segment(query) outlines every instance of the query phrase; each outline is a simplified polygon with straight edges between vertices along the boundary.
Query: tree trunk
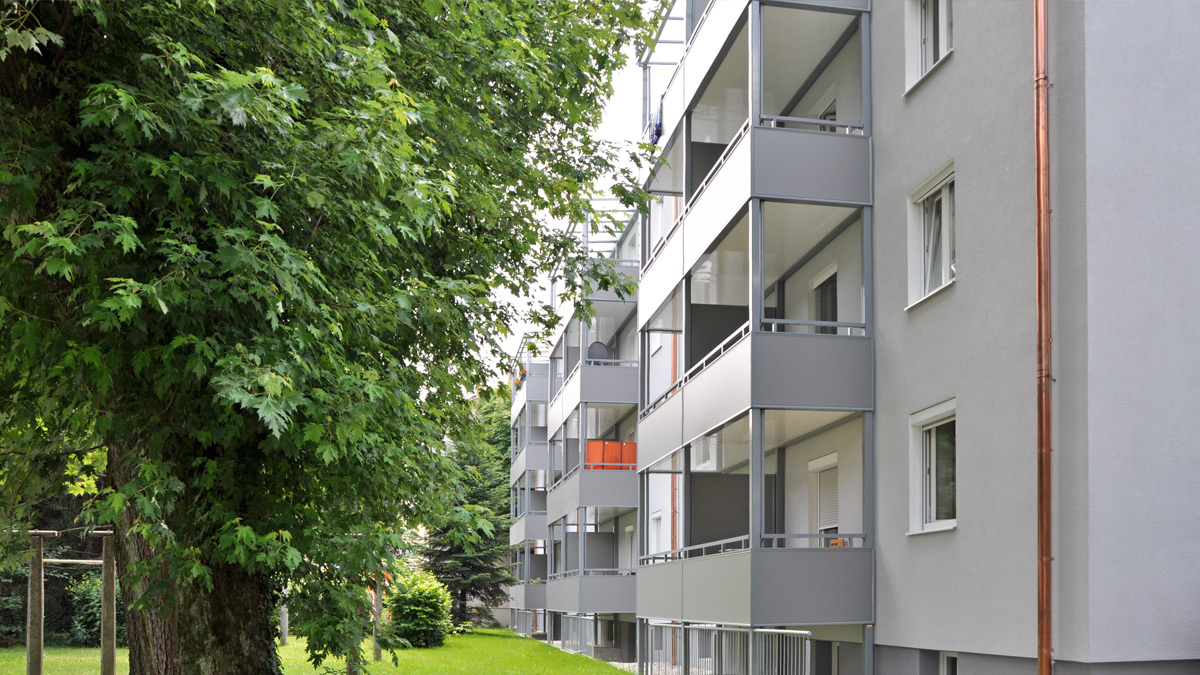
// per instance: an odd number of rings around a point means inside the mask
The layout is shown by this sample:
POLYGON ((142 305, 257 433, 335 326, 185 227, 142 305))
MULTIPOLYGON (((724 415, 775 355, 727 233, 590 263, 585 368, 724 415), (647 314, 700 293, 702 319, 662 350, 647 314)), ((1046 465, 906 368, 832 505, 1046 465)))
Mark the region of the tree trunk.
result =
MULTIPOLYGON (((173 611, 132 609, 129 605, 147 589, 147 582, 121 584, 122 599, 125 604, 130 652, 130 675, 240 675, 246 673, 273 675, 281 673, 275 642, 276 628, 272 614, 276 599, 268 579, 262 575, 251 574, 241 567, 229 565, 211 567, 213 587, 211 593, 198 584, 173 589, 176 601, 173 611)), ((118 559, 121 569, 134 560, 145 560, 150 549, 140 537, 126 537, 118 528, 118 559)))
MULTIPOLYGON (((249 573, 244 567, 230 565, 211 565, 212 591, 207 591, 199 582, 181 587, 168 577, 166 568, 159 567, 146 577, 136 580, 123 573, 132 564, 150 560, 154 552, 144 537, 130 534, 135 513, 128 508, 114 528, 118 574, 124 577, 120 583, 121 599, 124 604, 129 645, 130 675, 238 675, 247 674, 280 675, 281 669, 275 642, 278 629, 272 611, 279 601, 266 575, 249 573), (152 584, 159 585, 164 583, 171 589, 163 595, 175 599, 171 608, 134 609, 132 603, 145 594, 152 584)), ((120 449, 112 448, 109 455, 109 477, 118 486, 130 477, 120 461, 120 449)))

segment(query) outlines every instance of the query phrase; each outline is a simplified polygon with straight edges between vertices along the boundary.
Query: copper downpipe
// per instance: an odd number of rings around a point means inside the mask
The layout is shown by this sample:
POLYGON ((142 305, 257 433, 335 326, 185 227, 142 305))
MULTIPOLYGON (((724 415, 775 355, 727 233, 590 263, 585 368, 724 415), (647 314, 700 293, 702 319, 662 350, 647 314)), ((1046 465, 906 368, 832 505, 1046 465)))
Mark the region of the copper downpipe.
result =
POLYGON ((1052 675, 1052 665, 1051 546, 1051 452, 1051 333, 1050 248, 1049 131, 1047 53, 1046 0, 1035 0, 1035 23, 1036 213, 1037 375, 1037 478, 1038 634, 1037 644, 1038 675, 1052 675))

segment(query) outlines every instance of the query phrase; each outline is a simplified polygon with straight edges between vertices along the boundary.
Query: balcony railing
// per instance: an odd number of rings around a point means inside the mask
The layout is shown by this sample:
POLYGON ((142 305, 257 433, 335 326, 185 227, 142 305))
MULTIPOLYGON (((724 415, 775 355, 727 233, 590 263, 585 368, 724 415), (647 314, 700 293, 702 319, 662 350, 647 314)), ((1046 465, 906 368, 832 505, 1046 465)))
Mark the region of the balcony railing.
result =
POLYGON ((584 576, 586 577, 595 576, 632 576, 636 575, 636 568, 586 568, 582 570, 575 569, 552 573, 548 576, 549 580, 554 580, 584 576))
POLYGON ((644 409, 640 414, 640 418, 644 418, 677 392, 680 388, 748 335, 750 331, 750 323, 746 322, 685 372, 683 376, 669 387, 644 409))
POLYGON ((762 330, 769 332, 778 332, 824 334, 852 336, 866 336, 866 324, 859 322, 846 322, 769 318, 762 321, 762 330), (794 326, 798 330, 791 330, 794 326))
POLYGON ((761 540, 763 548, 785 549, 790 548, 863 548, 866 544, 865 534, 821 533, 786 533, 784 534, 763 534, 761 540), (793 545, 788 543, 794 541, 801 541, 804 545, 793 545))
POLYGON ((744 550, 750 548, 750 536, 742 536, 654 553, 639 558, 639 563, 645 565, 699 557, 721 553, 744 550))

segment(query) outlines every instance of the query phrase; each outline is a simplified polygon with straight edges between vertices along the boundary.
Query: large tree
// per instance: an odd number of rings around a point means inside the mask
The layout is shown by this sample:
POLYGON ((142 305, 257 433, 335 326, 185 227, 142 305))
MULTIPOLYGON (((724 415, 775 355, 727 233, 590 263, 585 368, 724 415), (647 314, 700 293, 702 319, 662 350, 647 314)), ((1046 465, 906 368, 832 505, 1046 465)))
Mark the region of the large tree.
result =
POLYGON ((0 429, 4 458, 0 465, 0 539, 13 551, 9 527, 30 524, 31 507, 43 496, 99 474, 89 522, 114 525, 128 622, 132 674, 279 672, 270 617, 282 584, 314 658, 357 651, 367 600, 358 589, 400 541, 398 523, 438 522, 456 502, 444 433, 462 413, 462 392, 481 386, 489 373, 485 353, 516 311, 495 299, 497 287, 521 296, 555 258, 578 270, 581 253, 543 224, 545 218, 584 219, 592 182, 612 167, 612 153, 592 137, 623 45, 644 28, 637 0, 294 0, 2 1, 0 11, 0 210, 4 252, 0 265, 0 429))
POLYGON ((463 432, 453 451, 453 460, 463 469, 461 480, 464 503, 475 508, 433 525, 428 532, 420 549, 424 567, 447 586, 453 599, 452 616, 457 623, 472 620, 484 622, 491 618, 491 610, 507 599, 507 587, 516 581, 510 570, 512 547, 508 543, 509 516, 509 423, 510 393, 507 386, 482 391, 473 401, 471 414, 462 419, 463 432), (488 526, 481 531, 473 531, 465 527, 464 516, 488 521, 488 526))

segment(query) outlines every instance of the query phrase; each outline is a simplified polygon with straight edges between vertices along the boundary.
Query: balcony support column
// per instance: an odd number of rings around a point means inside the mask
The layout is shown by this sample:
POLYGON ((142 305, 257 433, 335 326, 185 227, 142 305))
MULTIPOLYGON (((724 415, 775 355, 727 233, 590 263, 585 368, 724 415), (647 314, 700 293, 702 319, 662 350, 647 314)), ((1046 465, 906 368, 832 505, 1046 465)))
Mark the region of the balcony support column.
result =
POLYGON ((868 624, 863 628, 864 675, 874 675, 875 669, 874 665, 875 649, 874 627, 873 624, 868 624))
MULTIPOLYGON (((684 523, 679 529, 681 530, 680 547, 686 548, 692 545, 690 534, 690 518, 692 498, 691 491, 691 446, 687 445, 679 452, 682 458, 681 474, 672 474, 672 480, 682 480, 680 488, 682 499, 680 519, 684 523)), ((678 527, 677 523, 672 522, 672 527, 678 527)))
POLYGON ((873 548, 875 544, 876 512, 875 479, 875 423, 873 411, 866 411, 863 416, 862 478, 863 504, 863 522, 864 546, 873 548))
POLYGON ((761 121, 764 53, 763 24, 763 5, 757 0, 753 0, 748 6, 749 67, 748 78, 749 104, 749 120, 751 127, 759 125, 761 121))
MULTIPOLYGON (((749 478, 750 482, 749 497, 749 535, 751 548, 760 548, 764 531, 765 471, 765 458, 764 449, 765 439, 764 410, 760 408, 751 408, 749 412, 750 441, 749 462, 749 478)), ((751 592, 753 597, 754 577, 750 580, 752 585, 751 592)))
POLYGON ((749 293, 749 314, 750 330, 754 332, 762 330, 764 315, 763 307, 764 303, 764 226, 765 214, 763 202, 759 199, 751 199, 749 206, 749 272, 750 276, 749 293))

